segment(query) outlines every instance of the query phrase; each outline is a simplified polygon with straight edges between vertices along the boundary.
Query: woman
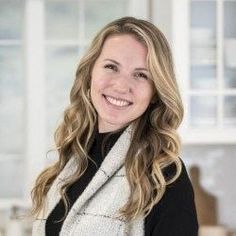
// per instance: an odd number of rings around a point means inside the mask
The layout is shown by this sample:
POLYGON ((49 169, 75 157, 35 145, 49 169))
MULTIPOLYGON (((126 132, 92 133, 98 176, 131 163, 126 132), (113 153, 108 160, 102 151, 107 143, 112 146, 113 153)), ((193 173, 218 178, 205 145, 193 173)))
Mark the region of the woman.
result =
POLYGON ((33 213, 36 217, 33 228, 33 235, 78 235, 85 236, 99 235, 103 236, 118 235, 196 236, 198 229, 194 201, 193 190, 184 166, 179 157, 180 145, 177 129, 181 122, 183 114, 183 109, 173 69, 172 57, 167 41, 161 32, 152 23, 130 17, 125 17, 114 21, 104 27, 96 36, 87 52, 80 62, 70 96, 70 105, 65 111, 63 121, 56 131, 55 138, 59 158, 57 162, 41 173, 32 192, 33 204, 33 213))

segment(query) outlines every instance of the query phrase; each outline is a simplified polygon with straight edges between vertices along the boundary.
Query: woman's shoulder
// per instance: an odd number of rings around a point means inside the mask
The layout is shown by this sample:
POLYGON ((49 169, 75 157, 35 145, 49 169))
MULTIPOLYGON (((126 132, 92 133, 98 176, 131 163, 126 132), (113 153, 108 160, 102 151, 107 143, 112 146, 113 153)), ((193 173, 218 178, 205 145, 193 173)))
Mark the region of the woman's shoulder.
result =
MULTIPOLYGON (((169 194, 174 195, 181 197, 183 194, 186 198, 186 194, 188 194, 192 196, 193 198, 193 190, 192 185, 185 165, 184 162, 180 158, 182 167, 180 174, 177 179, 166 187, 166 191, 163 197, 165 196, 167 198, 169 194)), ((169 178, 174 176, 176 172, 176 165, 174 164, 169 165, 171 166, 166 167, 165 171, 164 169, 164 174, 166 178, 169 178)))
MULTIPOLYGON (((194 235, 197 231, 198 227, 197 218, 194 200, 194 194, 192 185, 184 163, 181 159, 182 169, 180 174, 178 178, 172 183, 168 185, 164 194, 161 200, 154 206, 149 214, 145 219, 145 229, 146 235, 156 235, 149 232, 155 232, 161 233, 157 235, 171 235, 174 236, 180 234, 170 234, 172 233, 182 229, 178 228, 183 224, 186 223, 186 231, 191 232, 191 234, 185 234, 183 231, 182 236, 189 235, 194 235), (163 234, 161 232, 166 232, 163 234)), ((164 174, 167 178, 173 176, 176 172, 176 168, 174 164, 169 166, 165 169, 164 174)))
MULTIPOLYGON (((182 159, 181 161, 182 167, 181 172, 177 179, 173 182, 167 185, 166 190, 161 200, 153 207, 160 208, 171 208, 175 209, 179 207, 181 207, 181 205, 186 206, 187 202, 192 204, 194 200, 194 194, 192 185, 189 177, 187 171, 186 167, 182 159)), ((164 175, 166 179, 169 179, 173 177, 176 173, 176 164, 172 164, 170 165, 164 169, 164 175)))

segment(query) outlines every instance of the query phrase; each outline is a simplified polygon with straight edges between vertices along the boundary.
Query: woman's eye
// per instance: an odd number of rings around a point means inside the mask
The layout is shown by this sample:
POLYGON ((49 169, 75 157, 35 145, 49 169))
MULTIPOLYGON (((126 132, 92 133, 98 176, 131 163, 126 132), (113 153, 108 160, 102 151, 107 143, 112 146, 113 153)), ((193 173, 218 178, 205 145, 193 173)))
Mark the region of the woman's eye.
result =
POLYGON ((104 68, 109 69, 114 71, 118 71, 118 69, 116 65, 110 64, 108 64, 104 66, 104 68))
POLYGON ((138 73, 135 73, 135 77, 138 78, 148 79, 148 76, 144 73, 140 72, 136 72, 138 73))

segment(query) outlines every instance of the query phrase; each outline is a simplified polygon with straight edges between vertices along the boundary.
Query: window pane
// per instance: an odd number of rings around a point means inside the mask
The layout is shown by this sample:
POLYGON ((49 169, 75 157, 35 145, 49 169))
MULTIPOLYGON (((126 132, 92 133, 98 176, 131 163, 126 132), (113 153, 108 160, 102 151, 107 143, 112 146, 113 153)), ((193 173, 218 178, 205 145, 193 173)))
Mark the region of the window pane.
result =
POLYGON ((224 1, 224 34, 225 38, 235 38, 236 36, 235 18, 236 10, 236 2, 234 1, 224 1))
POLYGON ((79 7, 78 2, 80 1, 47 1, 46 4, 46 38, 49 39, 71 39, 69 40, 75 39, 73 40, 78 39, 79 25, 79 7))
POLYGON ((224 118, 223 123, 226 125, 230 125, 235 126, 236 124, 236 96, 226 96, 224 99, 224 118))
MULTIPOLYGON (((216 1, 191 1, 191 26, 194 27, 207 27, 212 28, 215 34, 216 20, 216 1)), ((207 36, 201 35, 198 36, 201 37, 205 37, 207 36)))
POLYGON ((216 67, 214 66, 192 66, 191 69, 191 74, 190 85, 192 89, 212 89, 216 88, 217 84, 216 75, 216 67))
POLYGON ((23 66, 22 49, 18 46, 1 46, 0 49, 0 104, 1 107, 0 112, 1 121, 0 126, 0 148, 1 152, 18 153, 22 153, 24 148, 24 125, 23 121, 24 103, 24 97, 23 74, 22 70, 23 66), (11 142, 8 141, 11 140, 11 142))
POLYGON ((192 65, 190 78, 191 78, 190 84, 192 89, 214 89, 217 87, 216 72, 216 1, 191 1, 191 31, 190 29, 191 46, 190 51, 191 67, 192 65))
POLYGON ((0 4, 1 4, 0 9, 0 39, 21 39, 23 34, 24 11, 24 1, 22 0, 14 0, 16 1, 10 0, 2 0, 0 4))
POLYGON ((234 1, 225 1, 224 4, 224 50, 225 48, 224 55, 224 61, 225 65, 224 72, 224 84, 226 88, 236 88, 236 29, 235 24, 236 6, 236 2, 234 1))
POLYGON ((79 49, 75 46, 65 46, 67 47, 48 46, 46 51, 47 51, 46 65, 48 65, 46 72, 47 82, 47 107, 48 127, 50 139, 54 130, 56 123, 61 116, 65 108, 69 101, 69 94, 75 75, 76 67, 79 61, 79 49))
POLYGON ((99 29, 105 25, 105 24, 114 19, 127 15, 128 3, 128 1, 122 0, 99 0, 101 1, 93 0, 88 0, 86 1, 85 2, 85 34, 87 39, 89 39, 95 35, 99 29))
POLYGON ((25 164, 22 160, 23 158, 24 157, 20 156, 16 158, 9 156, 0 156, 0 189, 5 191, 0 191, 0 198, 8 198, 12 197, 15 198, 19 197, 23 197, 23 191, 22 187, 25 180, 24 170, 25 166, 25 164))
MULTIPOLYGON (((224 84, 226 88, 234 88, 235 90, 236 86, 236 62, 235 63, 235 67, 233 68, 227 68, 227 69, 225 68, 224 82, 225 82, 224 84)), ((236 57, 236 50, 234 56, 236 57)), ((234 59, 236 60, 236 58, 234 59)))
POLYGON ((190 124, 193 126, 212 126, 216 125, 217 119, 217 100, 215 96, 193 96, 191 97, 191 101, 190 108, 191 106, 190 115, 190 124))

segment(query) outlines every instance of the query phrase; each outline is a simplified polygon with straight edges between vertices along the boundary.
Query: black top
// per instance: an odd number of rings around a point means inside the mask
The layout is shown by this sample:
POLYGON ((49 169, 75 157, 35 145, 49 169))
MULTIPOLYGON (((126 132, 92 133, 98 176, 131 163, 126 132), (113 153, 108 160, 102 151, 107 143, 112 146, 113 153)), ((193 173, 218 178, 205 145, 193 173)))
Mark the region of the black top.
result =
MULTIPOLYGON (((155 205, 149 214, 145 219, 145 236, 197 236, 198 230, 198 225, 194 201, 194 196, 192 186, 184 165, 182 162, 183 166, 182 171, 179 177, 175 182, 168 186, 164 195, 158 204, 155 205)), ((106 146, 104 146, 104 155, 102 155, 102 146, 106 133, 97 134, 89 153, 90 157, 96 162, 97 166, 91 161, 88 162, 88 167, 82 177, 68 189, 67 193, 70 204, 70 208, 86 187, 100 166, 103 160, 103 158, 118 139, 122 132, 112 134, 106 142, 106 146)), ((58 236, 62 226, 63 221, 56 222, 64 217, 65 210, 64 205, 61 199, 49 216, 46 222, 46 236, 58 236)), ((166 169, 165 174, 167 178, 175 173, 175 166, 171 166, 166 169)))

